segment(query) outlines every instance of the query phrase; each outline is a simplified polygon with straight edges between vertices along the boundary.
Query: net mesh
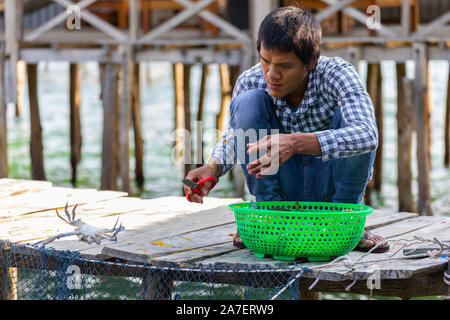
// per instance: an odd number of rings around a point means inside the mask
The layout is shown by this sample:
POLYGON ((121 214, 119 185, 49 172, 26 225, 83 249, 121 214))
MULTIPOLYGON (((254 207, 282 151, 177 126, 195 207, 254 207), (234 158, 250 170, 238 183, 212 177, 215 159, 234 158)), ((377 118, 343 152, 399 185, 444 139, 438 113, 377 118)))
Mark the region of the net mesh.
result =
POLYGON ((230 264, 218 264, 202 265, 190 268, 178 267, 156 266, 118 260, 112 261, 88 258, 78 252, 57 250, 41 247, 37 248, 30 245, 0 241, 0 299, 51 300, 174 300, 266 300, 274 298, 281 300, 298 299, 300 291, 299 284, 302 269, 294 265, 268 268, 267 266, 256 265, 242 266, 230 264))

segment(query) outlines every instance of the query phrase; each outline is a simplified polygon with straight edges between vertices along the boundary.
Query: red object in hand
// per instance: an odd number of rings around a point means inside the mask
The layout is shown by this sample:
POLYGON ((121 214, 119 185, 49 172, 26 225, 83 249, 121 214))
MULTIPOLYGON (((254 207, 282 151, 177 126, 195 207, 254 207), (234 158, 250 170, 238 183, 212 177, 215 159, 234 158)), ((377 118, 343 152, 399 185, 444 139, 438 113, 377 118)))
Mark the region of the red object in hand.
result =
MULTIPOLYGON (((192 188, 192 192, 201 195, 203 195, 199 187, 209 181, 211 181, 214 183, 213 184, 210 190, 212 190, 215 186, 217 183, 217 178, 212 176, 210 176, 199 180, 200 181, 194 182, 192 181, 187 179, 183 179, 183 183, 189 187, 192 188)), ((190 194, 186 193, 186 198, 189 202, 193 202, 190 199, 190 194)))

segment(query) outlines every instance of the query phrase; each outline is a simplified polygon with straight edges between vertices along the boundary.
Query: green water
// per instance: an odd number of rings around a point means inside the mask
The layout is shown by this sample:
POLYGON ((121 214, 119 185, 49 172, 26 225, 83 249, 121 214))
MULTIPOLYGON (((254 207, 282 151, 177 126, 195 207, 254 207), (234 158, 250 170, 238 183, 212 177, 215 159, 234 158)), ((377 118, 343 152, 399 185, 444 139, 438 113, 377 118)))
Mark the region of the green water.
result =
MULTIPOLYGON (((145 65, 141 65, 141 95, 144 144, 145 149, 144 164, 145 185, 141 191, 133 184, 132 195, 144 198, 153 198, 165 196, 181 196, 183 172, 183 167, 172 160, 174 104, 172 77, 172 69, 170 63, 150 63, 152 82, 147 82, 144 77, 145 65)), ((43 131, 45 172, 47 179, 57 186, 71 187, 70 149, 69 144, 69 64, 56 62, 45 65, 39 64, 39 92, 40 114, 43 131)), ((77 187, 100 189, 101 160, 102 106, 99 96, 100 92, 98 66, 94 63, 88 63, 82 67, 81 109, 83 142, 82 149, 82 159, 78 167, 77 187)), ((431 185, 432 207, 435 215, 450 215, 450 197, 449 186, 450 170, 443 166, 443 129, 448 69, 448 63, 443 61, 430 62, 432 109, 432 158, 431 185)), ((381 192, 374 194, 374 207, 397 210, 397 194, 396 179, 397 171, 396 156, 397 152, 396 139, 396 99, 395 66, 394 62, 389 61, 382 64, 384 105, 384 121, 383 186, 381 192)), ((31 179, 31 170, 29 150, 29 128, 28 95, 25 91, 23 115, 17 119, 11 107, 8 111, 8 148, 9 174, 11 178, 31 179)), ((205 157, 210 153, 215 137, 215 117, 220 107, 220 95, 218 66, 213 64, 208 80, 204 119, 205 157)), ((192 92, 192 118, 195 119, 197 109, 200 74, 200 66, 194 66, 191 74, 192 92)), ((227 176, 209 195, 216 197, 233 197, 233 185, 227 176)), ((413 142, 413 168, 414 172, 413 191, 417 198, 417 165, 415 159, 415 146, 413 142)), ((366 74, 367 65, 361 61, 360 73, 363 80, 366 74)), ((408 76, 413 77, 413 63, 407 63, 408 76)), ((130 160, 130 171, 133 178, 134 172, 134 161, 130 160)), ((130 139, 133 150, 132 130, 130 139)), ((252 197, 247 193, 246 198, 252 197)))

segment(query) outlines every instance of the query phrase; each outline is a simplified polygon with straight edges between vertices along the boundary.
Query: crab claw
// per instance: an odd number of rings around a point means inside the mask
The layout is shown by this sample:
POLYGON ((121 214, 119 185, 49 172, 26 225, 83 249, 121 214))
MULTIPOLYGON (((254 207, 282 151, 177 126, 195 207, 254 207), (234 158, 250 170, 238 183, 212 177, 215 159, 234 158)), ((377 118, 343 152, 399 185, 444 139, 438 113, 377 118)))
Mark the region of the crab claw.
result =
POLYGON ((72 222, 70 215, 68 211, 68 201, 65 206, 65 213, 67 217, 69 222, 72 222))
POLYGON ((75 211, 78 205, 79 204, 76 204, 73 209, 72 212, 72 222, 76 221, 75 220, 75 211))

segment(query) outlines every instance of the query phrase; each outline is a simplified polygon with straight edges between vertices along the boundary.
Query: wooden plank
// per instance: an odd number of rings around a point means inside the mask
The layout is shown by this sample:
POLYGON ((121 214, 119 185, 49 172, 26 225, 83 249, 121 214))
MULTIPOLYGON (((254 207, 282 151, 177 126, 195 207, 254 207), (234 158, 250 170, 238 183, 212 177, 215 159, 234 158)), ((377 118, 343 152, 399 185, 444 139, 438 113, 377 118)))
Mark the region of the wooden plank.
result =
MULTIPOLYGON (((117 244, 130 243, 138 240, 142 242, 149 243, 159 238, 173 236, 186 232, 191 232, 209 227, 233 223, 235 220, 233 212, 225 205, 241 201, 237 199, 230 199, 206 198, 203 205, 188 203, 184 197, 166 197, 151 200, 129 201, 137 198, 121 198, 102 202, 85 204, 80 206, 80 217, 84 221, 96 226, 111 227, 118 217, 125 229, 118 237, 117 244), (143 205, 144 209, 140 209, 143 205)), ((81 243, 73 238, 66 238, 50 243, 50 247, 60 250, 78 250, 83 254, 91 257, 104 258, 110 257, 102 253, 103 246, 115 243, 105 242, 98 246, 94 244, 81 243)))
POLYGON ((195 261, 200 260, 231 252, 239 250, 233 246, 231 240, 230 242, 223 244, 206 247, 201 250, 191 250, 153 258, 152 260, 152 264, 158 266, 183 267, 191 267, 195 265, 195 261))
POLYGON ((211 254, 208 247, 229 242, 233 239, 229 236, 236 231, 236 225, 233 223, 222 226, 204 229, 188 233, 153 240, 149 243, 145 238, 143 242, 141 239, 134 239, 133 243, 127 244, 108 245, 104 247, 102 253, 106 255, 112 256, 132 261, 152 264, 153 258, 175 254, 187 251, 194 251, 203 252, 207 255, 211 254))
POLYGON ((165 34, 172 29, 186 20, 195 15, 204 8, 209 5, 216 0, 202 0, 193 5, 189 3, 189 7, 171 18, 140 38, 138 42, 150 41, 155 39, 165 34))
POLYGON ((412 232, 416 232, 421 229, 434 224, 437 224, 449 218, 438 217, 421 216, 409 219, 398 222, 371 230, 371 232, 375 233, 379 235, 388 239, 405 235, 412 232))
POLYGON ((275 260, 269 257, 261 258, 257 258, 247 249, 243 249, 214 257, 198 261, 195 265, 205 267, 214 265, 217 268, 227 268, 237 270, 253 270, 257 269, 280 270, 284 269, 292 271, 295 268, 300 268, 305 267, 314 269, 304 272, 303 277, 310 278, 317 278, 320 269, 320 280, 336 281, 353 280, 357 279, 362 280, 366 279, 373 275, 376 269, 379 273, 380 279, 409 279, 416 276, 426 274, 437 272, 444 270, 446 266, 446 259, 441 258, 409 259, 405 259, 375 262, 376 260, 387 259, 391 258, 392 253, 371 254, 360 260, 366 253, 355 251, 350 252, 348 256, 352 262, 365 261, 365 264, 355 264, 353 273, 349 273, 350 269, 343 264, 321 269, 317 268, 330 262, 305 262, 301 258, 295 262, 291 262, 275 260))
POLYGON ((389 225, 395 222, 402 221, 407 219, 414 218, 418 216, 418 214, 409 212, 400 212, 396 213, 391 213, 390 215, 386 216, 376 217, 372 217, 369 215, 366 220, 365 230, 370 230, 378 228, 387 225, 389 225))
MULTIPOLYGON (((213 13, 208 10, 203 10, 198 13, 198 16, 202 18, 220 29, 220 30, 236 39, 241 41, 245 43, 251 43, 252 39, 244 32, 230 23, 219 16, 213 13)), ((194 8, 196 6, 192 2, 185 0, 173 0, 182 4, 188 9, 194 8)))
MULTIPOLYGON (((48 189, 52 187, 52 183, 47 181, 42 181, 24 180, 16 179, 2 178, 0 181, 0 199, 11 197, 26 193, 31 192, 39 191, 48 189)), ((4 200, 0 200, 0 207, 2 202, 4 200)))
POLYGON ((69 202, 69 207, 80 204, 97 201, 102 201, 108 199, 126 196, 127 193, 107 191, 97 191, 94 189, 75 189, 57 187, 45 190, 26 194, 20 194, 16 196, 0 200, 0 216, 2 219, 0 223, 5 223, 9 219, 22 215, 26 215, 38 212, 57 209, 64 208, 65 204, 69 202))

